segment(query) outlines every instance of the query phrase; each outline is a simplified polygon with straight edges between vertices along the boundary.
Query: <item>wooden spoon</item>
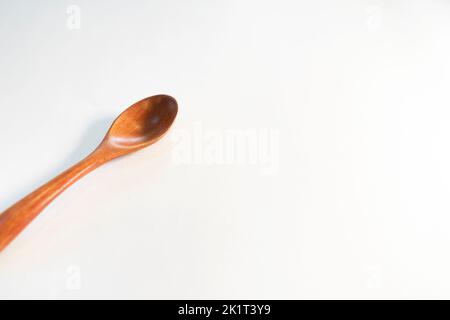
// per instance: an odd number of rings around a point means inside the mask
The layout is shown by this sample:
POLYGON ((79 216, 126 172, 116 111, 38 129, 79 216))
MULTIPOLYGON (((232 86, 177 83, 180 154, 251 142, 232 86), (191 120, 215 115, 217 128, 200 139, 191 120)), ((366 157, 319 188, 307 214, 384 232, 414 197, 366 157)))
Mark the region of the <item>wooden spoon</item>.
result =
POLYGON ((130 107, 115 120, 104 139, 95 151, 73 167, 64 172, 17 203, 0 215, 0 252, 45 208, 60 194, 79 179, 108 161, 132 153, 148 146, 156 142, 168 131, 176 117, 178 109, 176 99, 166 95, 158 95, 141 100, 130 107))

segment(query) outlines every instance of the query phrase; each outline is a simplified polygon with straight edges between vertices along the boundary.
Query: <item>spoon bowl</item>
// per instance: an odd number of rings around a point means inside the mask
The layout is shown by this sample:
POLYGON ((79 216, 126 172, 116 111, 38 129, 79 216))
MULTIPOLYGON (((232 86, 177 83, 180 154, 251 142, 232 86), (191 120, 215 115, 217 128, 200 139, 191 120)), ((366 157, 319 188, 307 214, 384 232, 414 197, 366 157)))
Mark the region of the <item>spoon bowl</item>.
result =
POLYGON ((127 153, 131 149, 138 150, 148 146, 159 140, 169 129, 176 117, 178 109, 177 103, 175 99, 166 95, 157 95, 142 100, 134 104, 122 113, 114 122, 108 132, 102 144, 103 146, 107 145, 119 149, 125 149, 127 153))

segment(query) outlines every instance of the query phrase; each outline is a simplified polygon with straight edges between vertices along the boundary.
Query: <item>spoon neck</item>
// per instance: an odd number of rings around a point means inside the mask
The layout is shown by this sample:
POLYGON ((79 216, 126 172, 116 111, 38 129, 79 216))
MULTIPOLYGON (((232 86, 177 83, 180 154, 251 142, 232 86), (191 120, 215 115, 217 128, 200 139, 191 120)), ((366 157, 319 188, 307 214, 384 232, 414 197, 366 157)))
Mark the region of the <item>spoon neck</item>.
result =
MULTIPOLYGON (((103 164, 103 162, 98 161, 98 160, 94 153, 93 153, 82 160, 68 169, 28 196, 30 198, 35 199, 41 202, 40 206, 45 207, 49 203, 61 193, 74 183, 83 177, 103 164)), ((33 201, 29 202, 33 204, 33 201)))
POLYGON ((61 177, 61 178, 65 177, 68 180, 75 180, 75 181, 84 176, 90 172, 94 170, 106 162, 107 161, 102 161, 102 158, 98 157, 97 153, 94 152, 64 172, 58 177, 56 179, 61 177))

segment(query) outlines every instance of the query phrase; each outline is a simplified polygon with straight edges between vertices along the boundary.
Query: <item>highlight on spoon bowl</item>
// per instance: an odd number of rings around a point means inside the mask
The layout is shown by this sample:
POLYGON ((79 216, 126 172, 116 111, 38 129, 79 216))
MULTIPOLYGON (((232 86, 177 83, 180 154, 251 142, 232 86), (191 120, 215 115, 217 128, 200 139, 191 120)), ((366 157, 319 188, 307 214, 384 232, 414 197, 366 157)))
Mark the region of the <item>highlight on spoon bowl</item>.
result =
POLYGON ((11 243, 29 223, 59 195, 76 181, 103 164, 111 160, 147 147, 161 139, 167 132, 173 123, 177 115, 178 107, 176 100, 168 95, 156 95, 142 100, 133 104, 123 112, 119 116, 113 123, 100 145, 87 157, 43 186, 33 192, 15 204, 0 215, 0 252, 11 243))

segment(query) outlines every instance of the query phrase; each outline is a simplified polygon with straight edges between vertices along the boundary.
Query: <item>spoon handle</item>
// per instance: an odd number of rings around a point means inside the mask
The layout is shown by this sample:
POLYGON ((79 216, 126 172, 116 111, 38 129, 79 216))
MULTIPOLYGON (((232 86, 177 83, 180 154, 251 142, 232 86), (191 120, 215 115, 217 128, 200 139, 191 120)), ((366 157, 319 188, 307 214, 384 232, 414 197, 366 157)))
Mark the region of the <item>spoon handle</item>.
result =
POLYGON ((46 184, 36 190, 15 204, 0 215, 0 251, 2 251, 10 242, 14 240, 27 225, 61 193, 78 180, 102 164, 96 157, 92 154, 55 178, 46 184))

